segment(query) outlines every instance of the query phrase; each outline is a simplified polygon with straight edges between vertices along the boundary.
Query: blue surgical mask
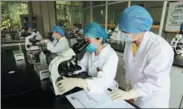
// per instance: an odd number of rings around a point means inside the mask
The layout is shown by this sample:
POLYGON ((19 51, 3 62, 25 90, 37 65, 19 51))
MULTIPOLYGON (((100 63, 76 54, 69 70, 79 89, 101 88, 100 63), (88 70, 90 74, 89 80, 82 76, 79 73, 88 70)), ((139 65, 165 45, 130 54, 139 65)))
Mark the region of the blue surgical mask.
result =
POLYGON ((122 36, 121 34, 121 41, 130 42, 132 42, 132 35, 130 34, 125 33, 121 32, 122 36))
POLYGON ((92 43, 88 45, 86 49, 86 51, 91 52, 96 52, 97 48, 97 45, 92 43))

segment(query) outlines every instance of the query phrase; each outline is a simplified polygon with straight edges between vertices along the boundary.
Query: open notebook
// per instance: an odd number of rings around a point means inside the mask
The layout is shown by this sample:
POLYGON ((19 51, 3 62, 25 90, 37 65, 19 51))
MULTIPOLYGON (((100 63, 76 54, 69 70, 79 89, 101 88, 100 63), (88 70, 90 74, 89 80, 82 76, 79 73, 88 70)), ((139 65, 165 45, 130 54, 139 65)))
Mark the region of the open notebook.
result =
POLYGON ((75 108, 135 108, 135 107, 123 100, 112 100, 110 96, 108 91, 100 93, 92 93, 86 92, 82 90, 83 91, 81 91, 74 93, 71 94, 66 96, 66 97, 74 107, 75 108))

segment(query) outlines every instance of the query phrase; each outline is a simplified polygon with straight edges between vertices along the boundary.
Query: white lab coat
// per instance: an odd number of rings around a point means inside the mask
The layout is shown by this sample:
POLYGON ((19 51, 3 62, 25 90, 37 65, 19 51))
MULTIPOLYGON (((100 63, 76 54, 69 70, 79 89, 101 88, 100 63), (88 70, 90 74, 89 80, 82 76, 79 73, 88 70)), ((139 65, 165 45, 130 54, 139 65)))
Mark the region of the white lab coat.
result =
MULTIPOLYGON (((110 39, 112 39, 111 43, 115 43, 120 44, 122 41, 120 41, 121 35, 121 31, 116 28, 114 32, 112 32, 112 36, 111 34, 110 39)), ((123 43, 124 43, 125 42, 123 42, 123 43)))
POLYGON ((82 59, 78 64, 82 67, 83 71, 88 71, 88 74, 93 77, 91 79, 86 79, 88 86, 88 91, 93 92, 101 92, 105 90, 110 87, 111 88, 115 88, 113 87, 118 86, 114 80, 116 75, 117 68, 118 62, 118 57, 115 51, 113 50, 109 44, 105 44, 105 46, 103 50, 102 50, 98 56, 97 55, 96 57, 94 52, 92 53, 86 52, 83 58, 82 59), (101 69, 99 70, 97 72, 97 69, 101 69))
POLYGON ((117 31, 113 32, 111 37, 110 38, 114 40, 120 41, 121 33, 120 31, 117 31))
POLYGON ((41 41, 42 40, 42 36, 38 30, 36 33, 36 40, 40 40, 41 41))
POLYGON ((126 43, 124 54, 124 59, 125 65, 124 67, 126 71, 126 76, 127 80, 131 83, 132 87, 137 89, 140 97, 139 96, 136 100, 136 104, 141 108, 168 108, 169 106, 170 86, 170 77, 169 75, 173 61, 174 54, 172 49, 170 45, 161 37, 151 32, 146 32, 135 56, 133 56, 132 52, 131 43, 126 43))
POLYGON ((53 42, 48 42, 47 45, 47 49, 52 53, 57 53, 58 55, 62 52, 70 48, 69 45, 68 40, 64 37, 62 37, 59 41, 55 41, 52 43, 53 42))

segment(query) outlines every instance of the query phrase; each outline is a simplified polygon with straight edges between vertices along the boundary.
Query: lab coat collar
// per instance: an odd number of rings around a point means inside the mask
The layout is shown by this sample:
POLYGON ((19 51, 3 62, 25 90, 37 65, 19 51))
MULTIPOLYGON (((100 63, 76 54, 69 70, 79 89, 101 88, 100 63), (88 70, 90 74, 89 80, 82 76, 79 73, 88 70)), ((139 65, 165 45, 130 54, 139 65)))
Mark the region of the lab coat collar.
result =
POLYGON ((148 32, 145 32, 144 36, 141 43, 140 44, 137 52, 137 56, 139 53, 142 53, 146 47, 146 46, 148 42, 149 36, 148 37, 148 32))
POLYGON ((105 60, 105 58, 109 57, 106 55, 110 53, 108 53, 111 47, 109 44, 104 44, 104 48, 102 50, 99 54, 98 56, 95 56, 95 53, 94 55, 95 57, 93 63, 94 61, 94 65, 97 66, 103 61, 105 60))
MULTIPOLYGON (((145 32, 144 36, 141 43, 140 43, 137 53, 134 58, 134 61, 138 62, 144 57, 145 51, 146 48, 149 41, 148 42, 149 38, 149 32, 145 32)), ((139 64, 140 66, 140 63, 139 64)))
POLYGON ((110 48, 112 47, 110 45, 106 43, 105 45, 104 43, 104 48, 102 50, 99 54, 98 57, 105 57, 106 55, 107 53, 108 55, 109 49, 110 48))
POLYGON ((61 41, 65 39, 65 37, 63 37, 58 41, 61 41))

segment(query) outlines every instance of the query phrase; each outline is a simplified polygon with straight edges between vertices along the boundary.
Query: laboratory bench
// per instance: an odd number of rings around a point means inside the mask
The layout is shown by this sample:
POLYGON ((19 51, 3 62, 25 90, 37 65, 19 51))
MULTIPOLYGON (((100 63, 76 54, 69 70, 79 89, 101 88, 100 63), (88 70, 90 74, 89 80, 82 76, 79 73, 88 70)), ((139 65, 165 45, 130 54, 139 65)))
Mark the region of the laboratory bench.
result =
POLYGON ((25 39, 21 40, 13 40, 9 41, 1 42, 1 44, 6 44, 17 43, 21 43, 25 42, 25 39))
MULTIPOLYGON (((22 52, 24 53, 25 59, 25 65, 20 67, 17 67, 13 54, 13 51, 19 49, 19 46, 14 46, 2 47, 1 50, 1 57, 2 55, 1 62, 1 67, 2 65, 1 74, 2 80, 1 87, 1 92, 2 108, 49 108, 62 109, 60 108, 66 109, 70 109, 74 108, 70 102, 69 102, 65 96, 65 95, 73 93, 78 91, 82 89, 78 88, 75 88, 72 90, 61 96, 55 96, 49 86, 49 81, 47 80, 40 81, 39 77, 34 70, 34 66, 33 65, 28 63, 26 57, 25 49, 23 45, 22 46, 22 52), (9 71, 14 71, 14 73, 9 73, 9 71)), ((135 107, 138 108, 138 107, 128 101, 127 102, 131 104, 135 107)))
POLYGON ((9 47, 14 48, 16 48, 20 46, 25 46, 25 42, 19 42, 21 43, 17 42, 12 42, 14 43, 5 43, 1 44, 1 47, 5 48, 9 47))
MULTIPOLYGON (((52 91, 48 86, 49 82, 47 80, 41 81, 40 80, 40 79, 34 70, 33 65, 29 64, 26 59, 26 56, 24 44, 21 44, 23 53, 24 53, 26 62, 25 66, 23 66, 19 68, 17 68, 15 60, 13 55, 13 51, 20 49, 19 44, 12 45, 11 43, 11 46, 1 46, 1 65, 2 67, 1 72, 2 82, 1 89, 2 87, 1 92, 2 108, 65 108, 73 108, 73 107, 63 94, 63 96, 57 96, 56 98, 52 91), (7 73, 12 70, 16 72, 14 73, 7 73)), ((173 67, 173 70, 171 71, 172 85, 170 86, 174 87, 170 90, 173 90, 171 94, 172 98, 170 104, 171 102, 172 107, 174 107, 178 105, 181 98, 179 96, 181 95, 181 91, 177 92, 179 88, 175 86, 177 86, 176 84, 180 83, 180 81, 183 75, 180 72, 180 68, 173 67)), ((123 67, 123 51, 116 51, 119 57, 118 69, 116 77, 118 81, 119 85, 122 89, 125 89, 125 77, 123 72, 121 68, 123 67)), ((78 88, 75 88, 64 95, 71 93, 75 92, 79 90, 78 88)), ((121 49, 118 45, 112 44, 114 45, 110 45, 115 49, 121 49)), ((131 104, 128 100, 127 102, 131 104)))

